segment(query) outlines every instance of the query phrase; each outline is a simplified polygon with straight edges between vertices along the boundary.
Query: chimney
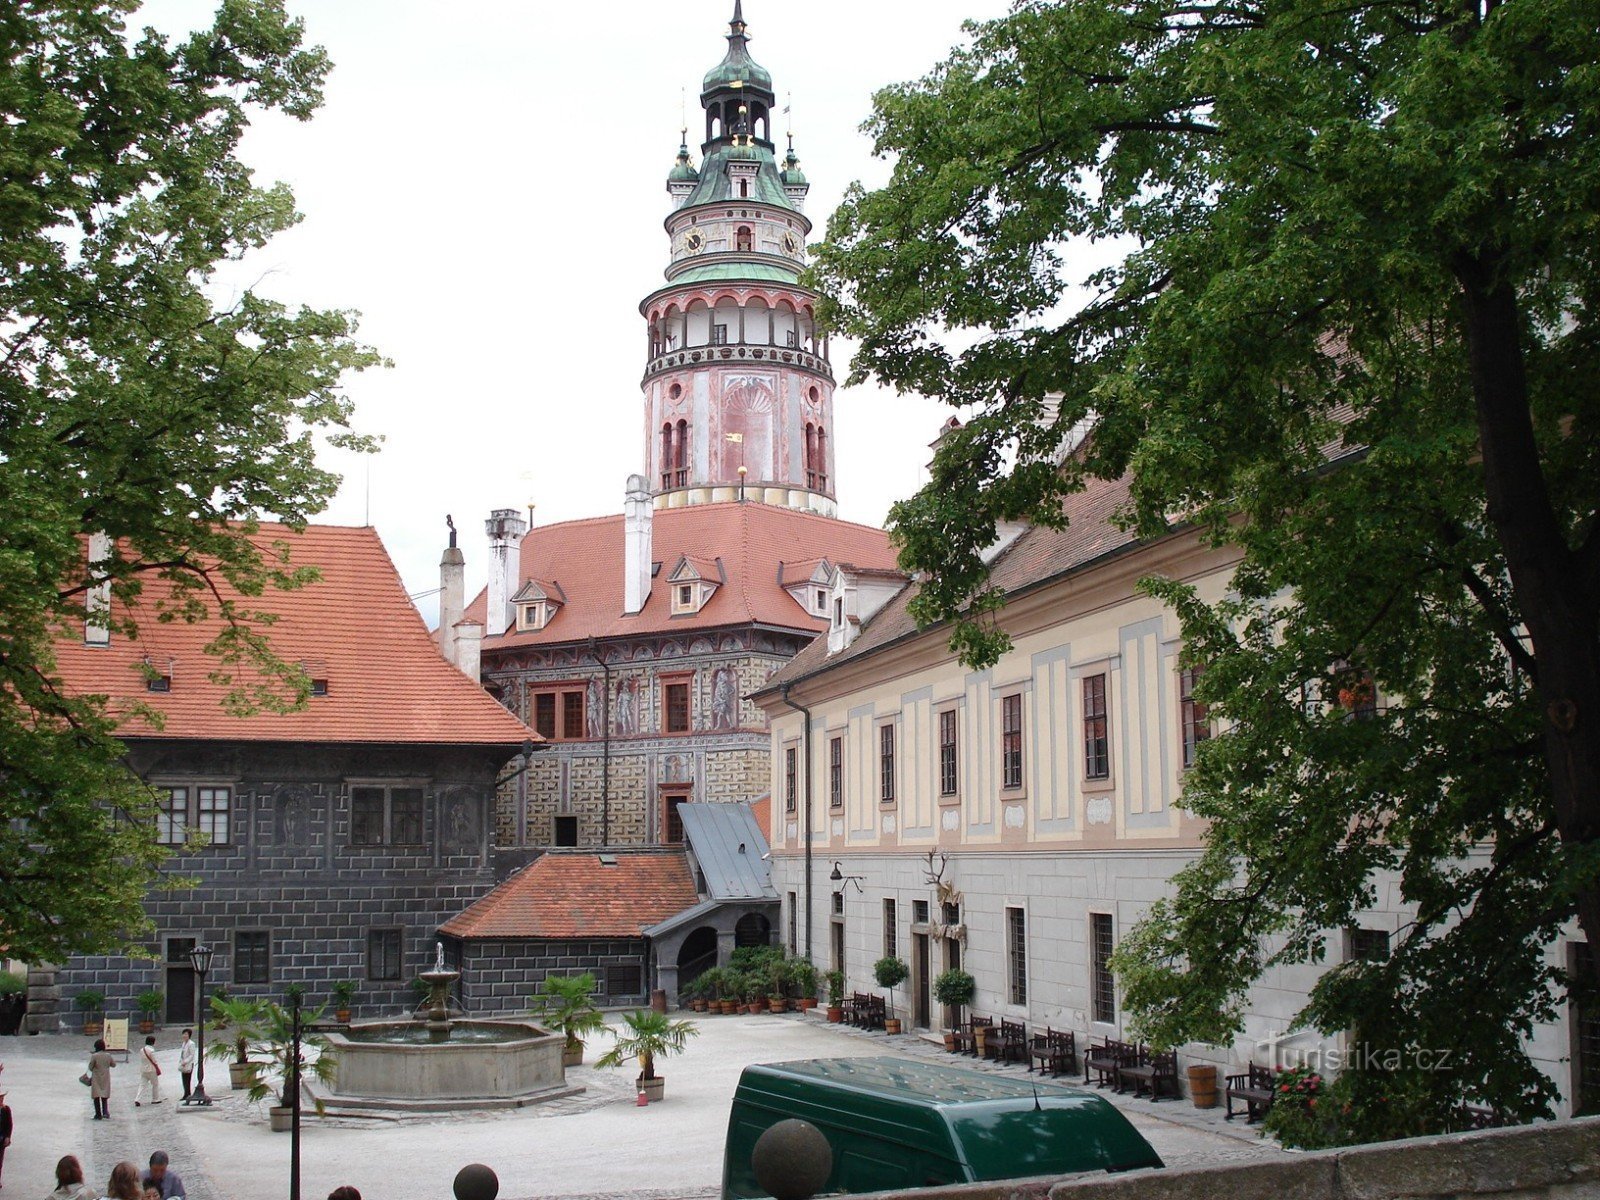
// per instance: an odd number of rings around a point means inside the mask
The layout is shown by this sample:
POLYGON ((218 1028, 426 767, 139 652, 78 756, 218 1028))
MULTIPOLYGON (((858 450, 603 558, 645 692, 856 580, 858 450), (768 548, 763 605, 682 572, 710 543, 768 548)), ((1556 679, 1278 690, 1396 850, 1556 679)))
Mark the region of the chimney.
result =
POLYGON ((108 646, 110 642, 108 615, 110 604, 110 585, 105 566, 112 554, 111 540, 104 531, 91 533, 88 542, 88 572, 91 580, 99 580, 86 593, 85 603, 86 611, 84 634, 85 645, 108 646))
POLYGON ((451 517, 447 514, 449 540, 440 562, 440 601, 438 639, 441 652, 448 661, 460 664, 456 649, 458 632, 456 626, 462 619, 464 607, 464 555, 457 545, 457 532, 451 517))
POLYGON ((479 682, 481 673, 481 644, 484 626, 476 621, 462 620, 454 627, 455 663, 462 672, 475 682, 479 682))
POLYGON ((624 511, 625 543, 625 615, 634 615, 642 610, 649 597, 653 567, 652 554, 652 499, 644 477, 636 474, 628 477, 624 511))
POLYGON ((494 509, 485 524, 490 543, 488 566, 487 609, 484 633, 491 637, 503 635, 512 622, 511 602, 520 573, 519 545, 528 527, 518 509, 494 509))

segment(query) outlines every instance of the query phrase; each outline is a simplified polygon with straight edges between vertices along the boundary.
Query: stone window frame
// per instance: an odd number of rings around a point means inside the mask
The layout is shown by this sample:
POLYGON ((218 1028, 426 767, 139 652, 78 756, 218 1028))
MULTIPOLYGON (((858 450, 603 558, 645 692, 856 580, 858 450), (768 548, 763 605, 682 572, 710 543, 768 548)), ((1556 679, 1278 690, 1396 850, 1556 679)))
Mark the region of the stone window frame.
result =
POLYGON ((999 693, 1000 717, 1000 747, 999 758, 1001 790, 1013 797, 1024 795, 1026 790, 1027 766, 1026 756, 1027 746, 1026 730, 1027 708, 1024 689, 1019 686, 1009 686, 999 693), (1010 718, 1008 711, 1014 703, 1016 722, 1014 729, 1007 726, 1010 718))
POLYGON ((666 737, 677 737, 692 736, 695 732, 694 712, 695 708, 695 670, 685 670, 659 673, 656 677, 659 698, 658 721, 659 735, 666 737), (685 704, 684 714, 685 722, 684 728, 675 730, 668 728, 669 714, 669 689, 680 686, 684 688, 685 704))
POLYGON ((1026 907, 1022 904, 1006 904, 1003 911, 1005 939, 1007 994, 1009 1006, 1018 1008, 1026 1006, 1028 993, 1028 944, 1026 907))
POLYGON ((960 776, 961 751, 960 747, 961 725, 961 706, 957 700, 936 707, 934 715, 935 726, 936 770, 939 803, 947 805, 959 804, 961 799, 960 776), (946 742, 944 724, 948 716, 951 728, 951 738, 946 742), (951 752, 948 765, 945 760, 946 748, 951 752), (946 791, 947 764, 950 788, 946 791))
POLYGON ((425 778, 388 778, 350 777, 343 782, 349 805, 349 823, 346 840, 347 848, 358 852, 376 849, 413 848, 425 847, 428 843, 427 817, 432 780, 425 778), (381 790, 383 794, 382 834, 379 841, 356 841, 356 794, 358 790, 381 790), (402 840, 395 837, 393 792, 398 791, 419 791, 420 797, 416 841, 402 840))
POLYGON ((1207 705, 1193 698, 1193 688, 1204 673, 1204 665, 1178 668, 1177 686, 1179 710, 1180 766, 1185 772, 1194 766, 1199 744, 1213 736, 1207 705))
POLYGON ((400 982, 404 975, 404 951, 405 931, 403 926, 370 926, 367 931, 366 980, 373 982, 400 982), (378 939, 386 940, 392 936, 394 941, 392 973, 385 973, 378 964, 380 958, 386 956, 389 951, 378 947, 378 939))
POLYGON ((1090 1019, 1095 1024, 1114 1026, 1117 1021, 1118 1008, 1115 977, 1109 966, 1109 959, 1116 946, 1116 925, 1114 913, 1103 910, 1091 910, 1088 915, 1088 952, 1090 1019), (1101 931, 1110 934, 1106 944, 1102 946, 1101 931))
POLYGON ((786 813, 797 813, 799 783, 798 760, 800 747, 798 740, 783 743, 783 756, 784 770, 783 787, 784 809, 786 813))
POLYGON ((880 807, 893 808, 898 797, 898 714, 877 720, 875 726, 877 793, 880 807))
POLYGON ((588 740, 588 720, 587 705, 588 679, 567 679, 558 681, 543 681, 527 684, 527 700, 528 724, 549 742, 562 742, 588 740), (551 719, 548 732, 540 727, 538 708, 540 697, 553 697, 551 719), (570 696, 575 693, 579 696, 579 708, 578 733, 568 732, 571 702, 570 696))
POLYGON ((232 976, 233 984, 268 984, 272 983, 273 936, 271 931, 266 929, 235 929, 231 940, 233 953, 232 976), (240 947, 243 938, 260 939, 259 952, 254 948, 247 952, 240 947), (254 969, 259 959, 259 970, 253 969, 247 974, 243 973, 247 961, 254 969))
POLYGON ((831 810, 843 810, 845 801, 845 775, 847 767, 847 757, 844 732, 840 731, 829 735, 827 744, 828 762, 829 806, 831 810))

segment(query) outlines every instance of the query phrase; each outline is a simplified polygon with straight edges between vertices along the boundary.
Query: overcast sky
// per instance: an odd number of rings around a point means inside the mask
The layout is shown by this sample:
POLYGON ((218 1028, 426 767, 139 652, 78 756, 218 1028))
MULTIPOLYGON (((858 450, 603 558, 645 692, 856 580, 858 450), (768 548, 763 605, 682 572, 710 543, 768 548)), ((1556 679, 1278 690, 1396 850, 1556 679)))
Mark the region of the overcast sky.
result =
MULTIPOLYGON (((288 182, 305 221, 220 279, 224 290, 250 285, 283 301, 358 310, 362 336, 395 364, 351 380, 359 427, 386 439, 376 458, 331 460, 346 480, 324 521, 376 525, 413 594, 435 589, 447 511, 463 532, 470 594, 485 578, 483 520, 490 508, 534 505, 538 524, 620 511, 626 477, 644 465, 640 384, 646 339, 638 302, 661 284, 667 259, 665 176, 675 157, 684 104, 697 163, 700 77, 723 56, 732 0, 566 4, 540 0, 287 0, 334 62, 324 107, 308 125, 268 116, 250 130, 241 151, 262 182, 288 182)), ((923 75, 962 39, 962 19, 1001 15, 1005 0, 744 0, 753 57, 772 72, 780 107, 791 94, 795 145, 812 186, 806 206, 818 240, 846 185, 887 179, 860 127, 876 88, 923 75)), ((943 412, 933 403, 869 388, 839 389, 835 401, 840 516, 880 525, 891 502, 915 490, 943 412)), ((153 0, 130 22, 176 33, 208 24, 214 1, 153 0)), ((834 340, 834 371, 842 383, 849 346, 834 340)), ((436 607, 430 595, 418 602, 431 621, 436 607)))

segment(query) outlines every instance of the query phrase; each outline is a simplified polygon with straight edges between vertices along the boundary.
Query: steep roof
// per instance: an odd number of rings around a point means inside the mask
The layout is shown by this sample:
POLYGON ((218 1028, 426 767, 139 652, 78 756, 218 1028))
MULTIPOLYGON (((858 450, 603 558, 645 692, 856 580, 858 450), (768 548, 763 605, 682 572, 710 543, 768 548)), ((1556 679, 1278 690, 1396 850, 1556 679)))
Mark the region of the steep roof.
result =
MULTIPOLYGON (((1118 525, 1113 519, 1129 500, 1129 479, 1090 480, 1083 491, 1068 496, 1063 503, 1070 524, 1061 530, 1035 526, 1028 528, 992 563, 990 584, 1008 594, 1082 567, 1109 554, 1133 545, 1138 539, 1135 533, 1118 525)), ((860 633, 849 646, 829 657, 826 638, 816 638, 770 679, 763 692, 836 667, 919 633, 907 607, 916 594, 916 584, 908 583, 861 627, 860 633)), ((929 630, 925 636, 943 637, 939 630, 929 630)))
POLYGON ((779 897, 771 882, 770 865, 764 858, 770 848, 749 803, 725 803, 688 803, 680 805, 677 811, 683 823, 684 835, 700 868, 708 898, 717 901, 758 899, 775 900, 779 897))
POLYGON ((696 904, 698 898, 683 849, 643 849, 600 853, 549 851, 439 928, 443 934, 468 939, 641 937, 644 929, 696 904))
MULTIPOLYGON (((731 502, 655 510, 652 521, 652 560, 662 565, 642 612, 624 616, 624 528, 621 514, 533 528, 521 543, 519 583, 531 577, 558 583, 568 602, 543 630, 518 632, 513 626, 502 636, 484 638, 484 652, 511 647, 757 623, 815 633, 826 627, 826 620, 807 613, 781 585, 781 563, 820 558, 890 567, 895 559, 885 531, 811 513, 753 502, 731 502), (664 576, 684 555, 711 563, 719 559, 727 579, 697 613, 673 616, 664 576)), ((467 619, 485 620, 486 598, 481 591, 467 608, 467 619)))
POLYGON ((262 596, 241 598, 218 576, 219 591, 251 610, 273 613, 278 621, 265 631, 276 654, 287 663, 304 662, 314 678, 327 680, 327 695, 313 696, 299 713, 232 716, 221 707, 227 689, 208 677, 220 664, 202 648, 219 634, 220 621, 158 623, 155 602, 167 593, 153 579, 131 609, 117 609, 139 623, 137 640, 114 633, 107 647, 64 639, 55 647, 60 675, 71 693, 108 696, 114 709, 129 710, 135 702, 159 711, 166 719, 158 731, 137 710, 129 711, 120 736, 268 741, 518 745, 539 738, 440 655, 374 528, 315 525, 298 534, 283 525, 264 523, 253 539, 270 556, 274 542, 288 546, 291 566, 315 566, 322 578, 294 591, 266 590, 262 596), (146 690, 146 658, 159 673, 172 675, 170 692, 146 690))

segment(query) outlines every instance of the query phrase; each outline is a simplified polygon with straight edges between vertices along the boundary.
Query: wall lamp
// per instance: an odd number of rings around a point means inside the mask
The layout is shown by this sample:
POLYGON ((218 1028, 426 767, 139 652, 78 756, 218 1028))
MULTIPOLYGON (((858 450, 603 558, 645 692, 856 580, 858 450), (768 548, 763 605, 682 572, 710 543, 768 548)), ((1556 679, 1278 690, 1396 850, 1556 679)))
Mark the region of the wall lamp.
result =
POLYGON ((839 885, 835 890, 842 893, 846 884, 854 884, 859 894, 862 890, 860 880, 865 877, 857 875, 847 875, 842 872, 841 863, 836 860, 833 865, 829 878, 830 882, 839 885))

